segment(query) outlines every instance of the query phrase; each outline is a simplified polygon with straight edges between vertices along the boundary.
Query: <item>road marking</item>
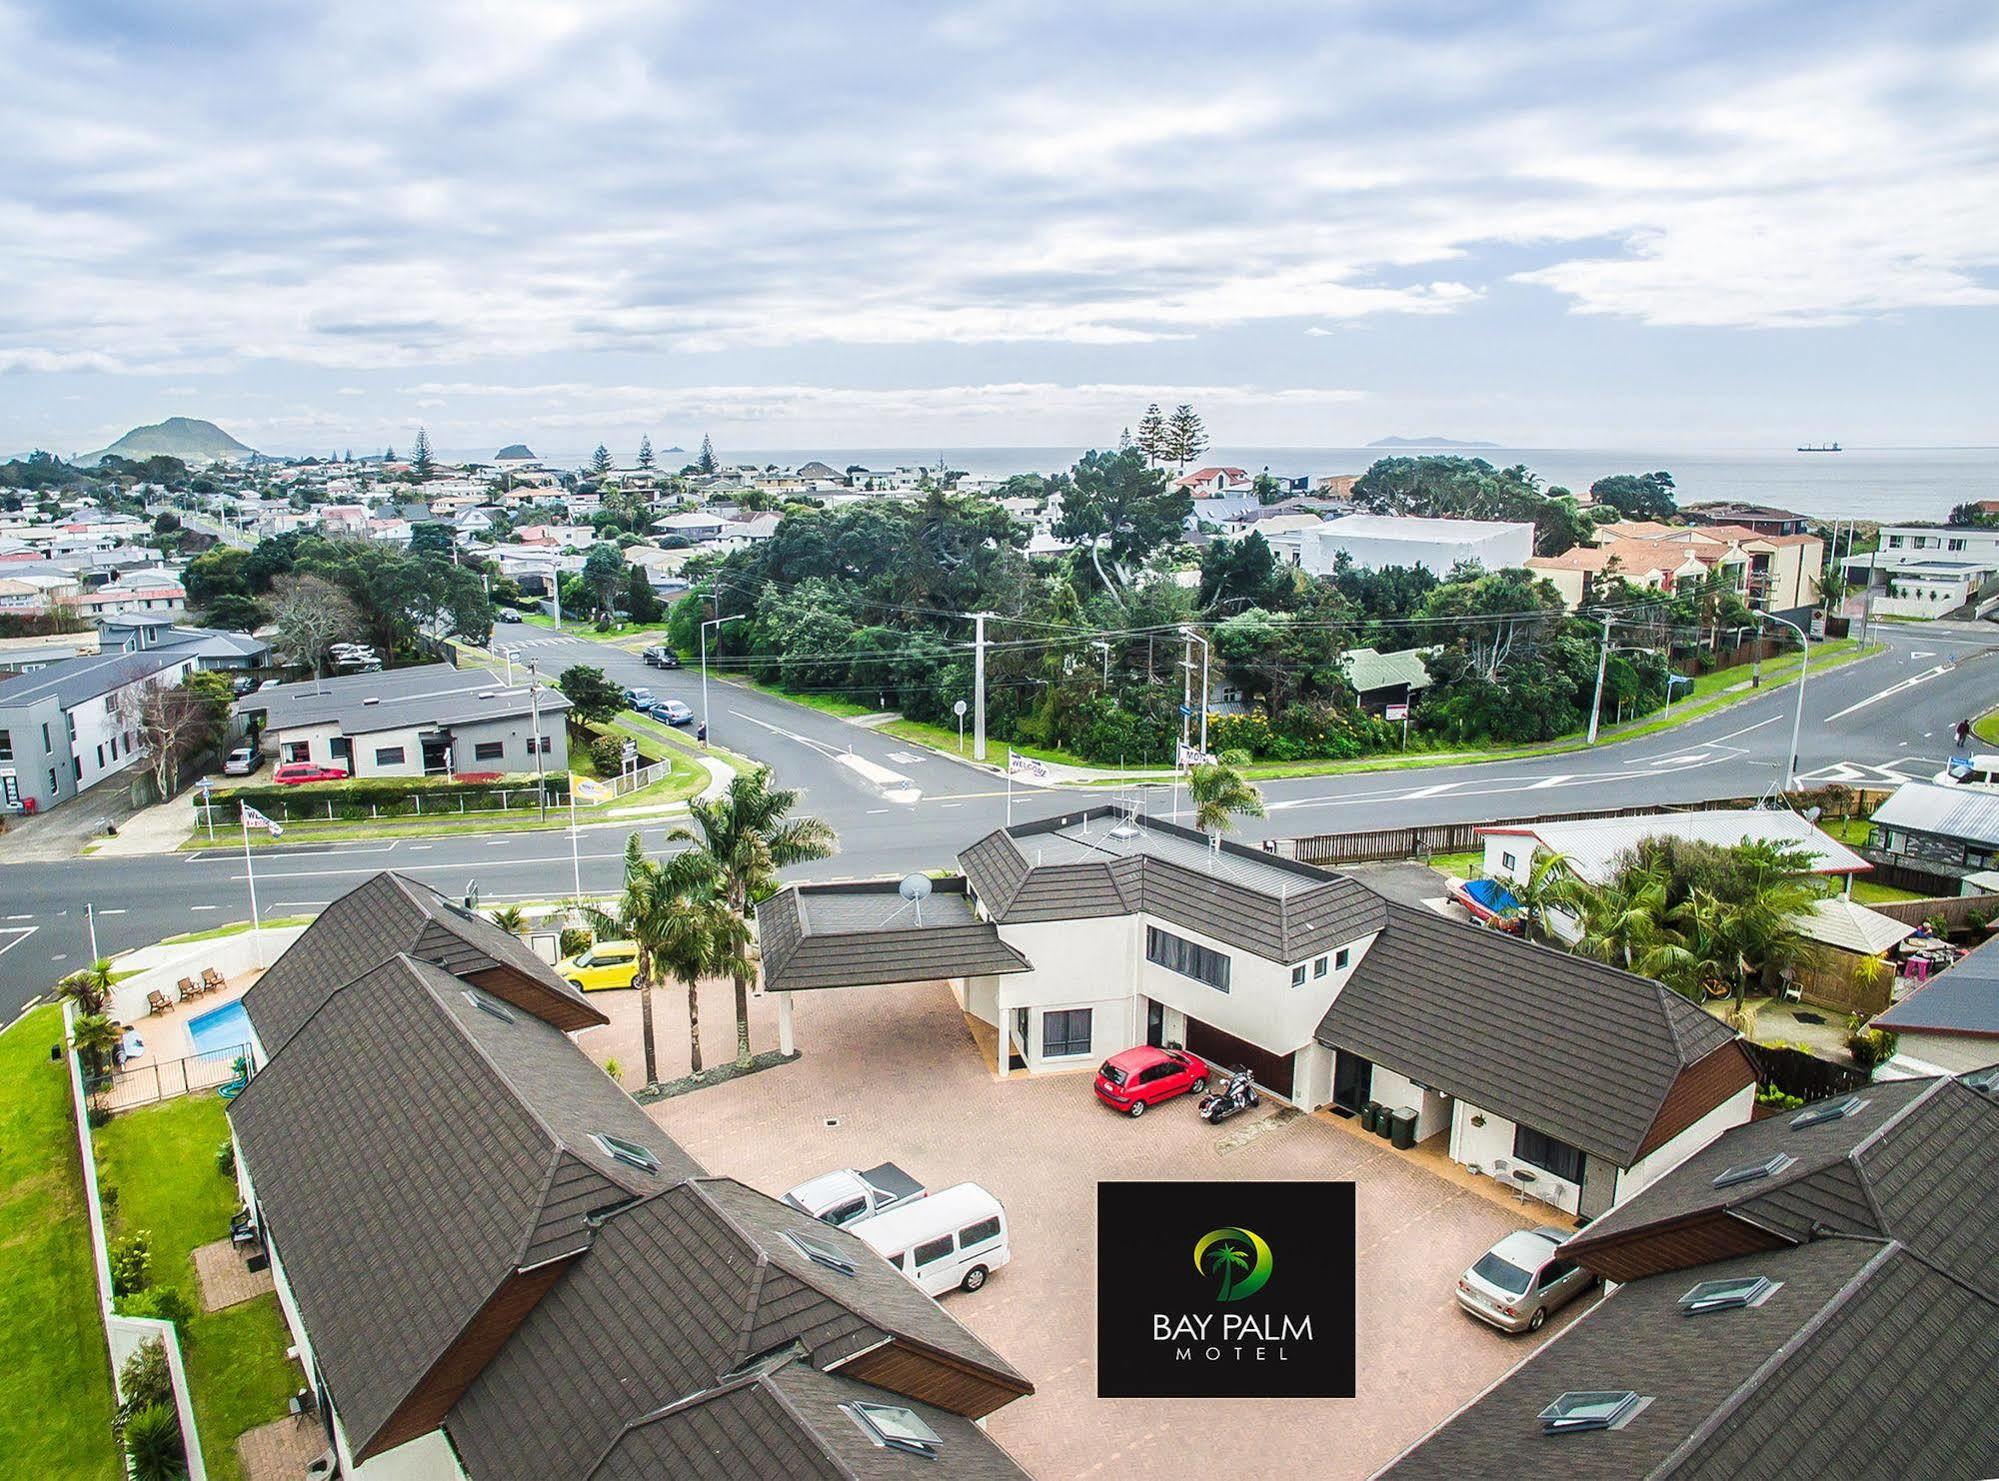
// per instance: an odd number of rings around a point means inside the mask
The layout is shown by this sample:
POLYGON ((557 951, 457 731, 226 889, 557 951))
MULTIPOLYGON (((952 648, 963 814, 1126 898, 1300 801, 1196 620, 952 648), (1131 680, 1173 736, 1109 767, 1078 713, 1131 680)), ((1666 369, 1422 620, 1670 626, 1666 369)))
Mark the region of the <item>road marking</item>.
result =
POLYGON ((11 921, 16 921, 33 920, 32 914, 13 914, 6 918, 11 921))
POLYGON ((1532 784, 1523 790, 1542 790, 1556 787, 1570 780, 1571 776, 1567 774, 1559 774, 1550 776, 1532 784))
POLYGON ((1920 685, 1948 671, 1948 665, 1936 665, 1918 674, 1878 692, 1826 717, 1825 724, 1840 719, 1885 698, 1920 685))
POLYGON ((866 810, 866 815, 875 815, 894 811, 894 809, 886 808, 879 808, 875 809, 870 809, 866 810))
POLYGON ((0 945, 0 955, 28 939, 39 928, 32 926, 26 927, 11 927, 0 930, 0 934, 11 935, 15 938, 0 945))
POLYGON ((1463 784, 1455 782, 1449 782, 1398 794, 1401 799, 1410 800, 1441 795, 1463 784))
POLYGON ((431 844, 411 844, 408 851, 426 851, 431 849, 435 846, 431 844))
POLYGON ((210 911, 220 908, 214 905, 195 904, 188 908, 193 911, 210 911))
POLYGON ((49 959, 53 962, 60 962, 68 959, 68 953, 55 954, 49 959))
POLYGON ((99 916, 121 915, 127 912, 125 908, 98 908, 93 912, 99 916))

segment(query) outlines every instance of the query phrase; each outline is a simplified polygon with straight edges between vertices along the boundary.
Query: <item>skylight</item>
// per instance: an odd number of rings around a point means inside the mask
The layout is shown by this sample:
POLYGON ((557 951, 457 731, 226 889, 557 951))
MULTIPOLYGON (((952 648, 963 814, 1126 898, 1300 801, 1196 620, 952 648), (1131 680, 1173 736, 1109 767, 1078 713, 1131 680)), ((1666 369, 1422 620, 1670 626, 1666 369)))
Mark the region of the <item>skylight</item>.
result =
POLYGON ((867 1403, 857 1401, 843 1407, 877 1446, 932 1458, 939 1453, 943 1441, 920 1416, 906 1407, 867 1403))
POLYGON ((1752 1181, 1773 1175, 1792 1164, 1794 1160, 1789 1154, 1780 1152, 1761 1162, 1730 1167, 1714 1177, 1713 1186, 1718 1189, 1752 1181))
POLYGON ((1808 1107, 1793 1117, 1790 1122, 1791 1129, 1802 1129, 1846 1118, 1854 1114, 1868 1102, 1856 1094, 1850 1094, 1839 1099, 1808 1107))
POLYGON ((856 1268, 854 1263, 830 1247, 810 1238, 787 1232, 784 1237, 803 1255, 814 1262, 847 1276, 853 1276, 856 1268))
POLYGON ((599 1132, 594 1134, 594 1138, 606 1154, 623 1163, 649 1173, 657 1173, 661 1167, 658 1158, 642 1145, 608 1133, 599 1132))
POLYGON ((463 994, 470 1004, 491 1016, 507 1023, 513 1023, 517 1021, 515 1014, 506 1006, 482 993, 468 990, 463 994))
POLYGON ((1999 1094, 1999 1066, 1994 1066, 1966 1074, 1960 1077, 1961 1083, 1975 1091, 1989 1095, 1999 1094))
POLYGON ((1635 1413, 1642 1400, 1634 1391, 1571 1391, 1563 1394, 1540 1413, 1544 1434, 1555 1434, 1576 1431, 1609 1429, 1615 1427, 1635 1413))
POLYGON ((1777 1288, 1777 1284, 1762 1276, 1702 1281, 1680 1298, 1679 1302, 1684 1314, 1690 1316, 1709 1312, 1760 1305, 1777 1288))

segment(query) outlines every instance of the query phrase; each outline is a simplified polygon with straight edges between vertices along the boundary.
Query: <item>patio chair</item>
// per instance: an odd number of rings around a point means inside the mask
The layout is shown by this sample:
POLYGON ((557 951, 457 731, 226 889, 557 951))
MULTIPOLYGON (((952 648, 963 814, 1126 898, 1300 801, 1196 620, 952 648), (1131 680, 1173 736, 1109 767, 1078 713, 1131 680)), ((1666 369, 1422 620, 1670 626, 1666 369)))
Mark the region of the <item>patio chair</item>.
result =
POLYGON ((178 980, 177 988, 179 996, 183 1000, 199 996, 203 990, 192 977, 184 977, 178 980))
POLYGON ((213 991, 222 989, 226 986, 225 979, 213 966, 204 968, 201 975, 204 986, 204 991, 213 991))
POLYGON ((155 989, 148 992, 149 1011, 155 1016, 169 1014, 174 1010, 174 1003, 162 991, 155 989))

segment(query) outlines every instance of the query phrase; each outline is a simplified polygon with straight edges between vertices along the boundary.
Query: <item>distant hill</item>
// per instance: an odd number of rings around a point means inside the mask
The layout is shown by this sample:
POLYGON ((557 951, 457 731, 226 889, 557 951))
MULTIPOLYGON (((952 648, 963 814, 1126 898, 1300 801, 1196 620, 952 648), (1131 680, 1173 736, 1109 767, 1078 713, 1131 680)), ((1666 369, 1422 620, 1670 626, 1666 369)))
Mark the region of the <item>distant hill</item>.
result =
POLYGON ((75 460, 81 466, 94 466, 108 455, 137 461, 158 455, 174 457, 191 464, 215 461, 236 462, 255 456, 255 450, 238 441, 210 421, 174 416, 160 423, 134 428, 108 447, 75 460))
POLYGON ((1496 449, 1503 445, 1487 441, 1463 440, 1440 437, 1409 438, 1396 436, 1389 436, 1367 444, 1370 449, 1447 448, 1466 449, 1496 449))
POLYGON ((524 443, 514 443, 502 448, 493 455, 493 461, 534 460, 535 455, 524 443))

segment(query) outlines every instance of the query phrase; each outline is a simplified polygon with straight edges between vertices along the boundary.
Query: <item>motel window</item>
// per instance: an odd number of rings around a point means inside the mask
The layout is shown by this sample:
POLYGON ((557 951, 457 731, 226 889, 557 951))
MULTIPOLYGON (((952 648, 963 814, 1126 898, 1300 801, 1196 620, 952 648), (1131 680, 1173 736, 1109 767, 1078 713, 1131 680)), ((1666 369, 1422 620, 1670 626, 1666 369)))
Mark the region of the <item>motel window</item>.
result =
POLYGON ((12 761, 14 757, 12 740, 10 730, 0 729, 0 761, 12 761))
POLYGON ((1292 969, 1291 976, 1291 984, 1294 988, 1303 985, 1306 980, 1307 970, 1306 965, 1300 964, 1292 969))
POLYGON ((96 765, 101 771, 105 764, 104 746, 101 742, 96 745, 96 765))
POLYGON ((1155 927, 1147 927, 1147 958, 1150 962, 1203 983, 1225 993, 1230 991, 1230 959, 1226 954, 1212 950, 1155 927))
POLYGON ((44 753, 49 752, 52 748, 48 722, 43 722, 41 726, 41 733, 44 753))
POLYGON ((73 713, 66 713, 65 718, 69 740, 73 745, 76 739, 76 725, 73 713))
POLYGON ((405 760, 405 748, 399 746, 377 748, 375 752, 375 764, 381 766, 402 764, 405 760))
POLYGON ((1091 1053, 1092 1023, 1093 1009, 1050 1010, 1043 1012, 1043 1058, 1087 1055, 1091 1053))
POLYGON ((1342 948, 1335 954, 1334 963, 1336 970, 1345 970, 1349 964, 1351 954, 1349 949, 1342 948))
POLYGON ((1322 956, 1313 963, 1313 976, 1315 980, 1327 976, 1330 968, 1330 961, 1328 957, 1322 956))
POLYGON ((504 742, 500 741, 476 742, 474 749, 475 759, 483 761, 501 759, 504 754, 504 742))
POLYGON ((81 759, 77 757, 72 757, 72 763, 73 771, 75 780, 80 784, 82 777, 82 770, 81 759))
POLYGON ((56 769, 52 768, 48 772, 48 784, 49 790, 52 794, 59 792, 58 775, 56 769))
MULTIPOLYGON (((540 752, 545 755, 551 752, 552 736, 543 735, 538 738, 540 752)), ((531 738, 530 755, 535 750, 534 738, 531 738)))
POLYGON ((1583 1176, 1584 1153, 1574 1147, 1526 1126, 1515 1126, 1514 1157, 1566 1181, 1580 1183, 1583 1176))

